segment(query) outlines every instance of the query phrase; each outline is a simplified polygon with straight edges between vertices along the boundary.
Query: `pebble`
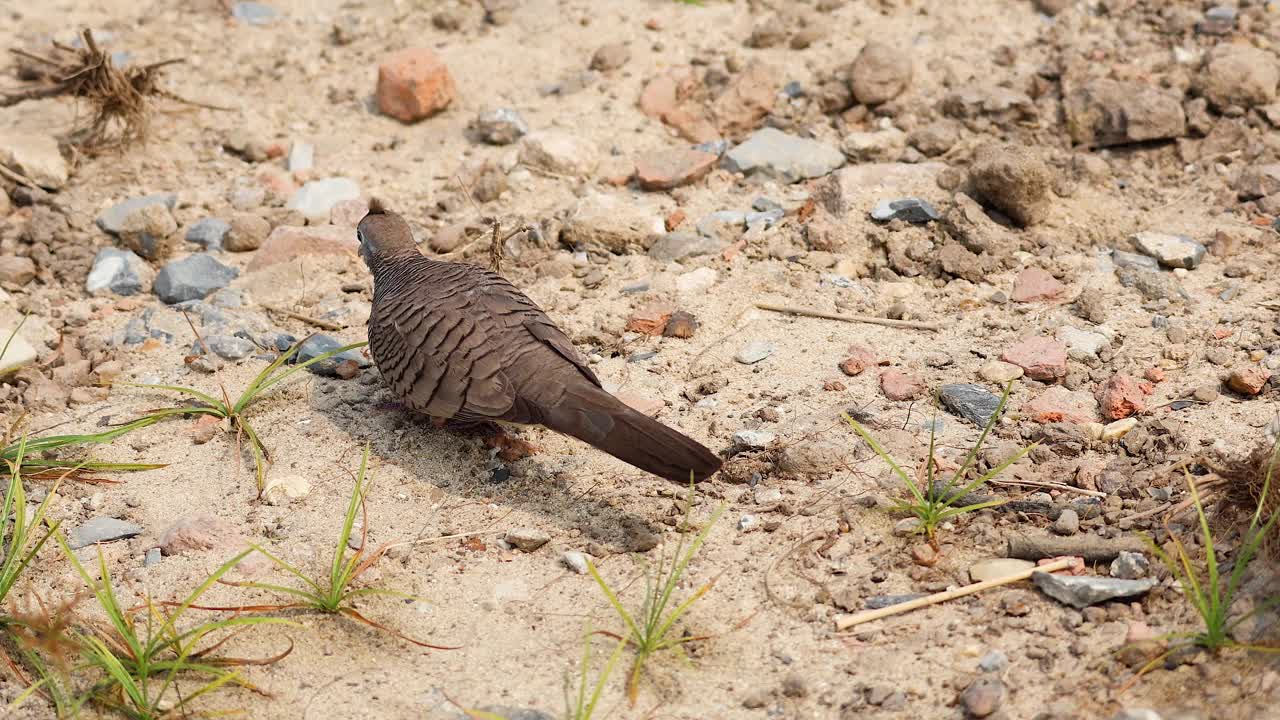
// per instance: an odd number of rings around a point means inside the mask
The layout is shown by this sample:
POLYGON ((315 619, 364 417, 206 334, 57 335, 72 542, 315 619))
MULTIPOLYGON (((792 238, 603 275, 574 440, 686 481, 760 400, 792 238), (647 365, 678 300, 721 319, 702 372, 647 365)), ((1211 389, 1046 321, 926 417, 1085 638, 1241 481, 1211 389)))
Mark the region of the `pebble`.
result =
POLYGON ((1241 171, 1235 186, 1239 200, 1253 200, 1273 195, 1280 192, 1280 163, 1265 163, 1247 167, 1241 171))
POLYGON ((742 430, 734 433, 733 440, 736 446, 747 448, 764 448, 769 446, 774 441, 776 436, 772 433, 765 431, 742 430))
POLYGON ((892 531, 895 536, 904 537, 910 536, 919 533, 923 526, 919 518, 913 517, 909 517, 901 520, 896 523, 892 531))
POLYGON ((163 205, 171 211, 176 204, 177 198, 176 194, 170 193, 161 193, 133 198, 117 203, 100 214, 95 221, 99 228, 112 235, 119 235, 126 219, 135 211, 148 205, 158 204, 163 205))
POLYGON ((55 191, 64 187, 69 179, 69 167, 59 148, 57 139, 47 134, 7 130, 0 132, 0 163, 24 175, 45 190, 55 191))
POLYGON ((0 345, 0 376, 32 362, 38 357, 35 349, 19 334, 15 333, 14 328, 0 327, 0 336, 5 340, 0 345))
POLYGON ((223 220, 215 217, 205 217, 193 224, 188 230, 185 236, 186 241, 198 244, 207 250, 221 250, 224 238, 231 228, 230 224, 223 220))
MULTIPOLYGON (((257 346, 252 341, 239 337, 223 335, 213 335, 204 338, 204 344, 207 349, 223 359, 232 360, 238 360, 247 357, 257 350, 257 346)), ((191 354, 195 355, 202 354, 206 351, 198 341, 193 346, 191 354)))
POLYGON ((1138 422, 1137 418, 1130 417, 1121 420, 1117 420, 1107 424, 1100 429, 1099 439, 1105 442, 1114 442, 1122 438, 1138 426, 1138 422))
POLYGON ((1005 385, 1009 382, 1023 376, 1023 368, 998 360, 994 360, 986 363, 979 369, 978 373, 980 377, 989 382, 1005 385))
POLYGON ((903 199, 881 201, 870 211, 870 217, 874 220, 880 222, 887 222, 893 220, 899 220, 914 224, 923 224, 941 219, 940 213, 928 202, 918 198, 905 198, 903 199))
POLYGON ((1206 62, 1198 83, 1200 92, 1216 108, 1225 109, 1234 105, 1248 109, 1254 106, 1266 105, 1275 99, 1277 86, 1280 82, 1280 66, 1272 53, 1252 46, 1224 42, 1215 46, 1206 62))
POLYGON ((1097 358, 1100 352, 1111 345, 1107 335, 1103 333, 1080 329, 1067 325, 1063 325, 1057 330, 1055 338, 1066 346, 1068 357, 1078 360, 1086 360, 1090 358, 1097 358))
POLYGON ((728 151, 723 158, 723 165, 732 172, 740 172, 747 175, 757 173, 776 178, 783 182, 793 183, 826 175, 844 164, 845 156, 840 150, 822 142, 789 134, 775 128, 766 127, 753 132, 745 141, 728 151))
POLYGON ((286 159, 286 167, 288 171, 294 173, 307 172, 313 169, 314 163, 315 146, 311 143, 300 140, 293 140, 286 159))
POLYGON ((781 208, 766 211, 746 213, 744 219, 749 230, 759 227, 762 228, 767 228, 771 227, 785 217, 785 211, 781 208))
POLYGON ((101 516, 92 518, 73 530, 68 535, 68 544, 73 549, 79 549, 93 544, 135 537, 143 532, 143 528, 135 524, 114 518, 101 516))
POLYGON ((625 65, 630 59, 630 50, 626 43, 619 42, 603 45, 594 52, 589 65, 590 70, 605 72, 618 69, 625 65))
POLYGON ((760 527, 760 521, 756 516, 751 514, 744 514, 739 519, 737 526, 740 531, 745 533, 754 531, 760 527))
POLYGON ((251 273, 273 265, 294 260, 300 257, 329 256, 351 256, 358 248, 358 242, 352 229, 328 225, 309 226, 305 227, 282 225, 273 230, 251 260, 246 271, 251 273))
POLYGON ((1019 145, 999 144, 992 143, 977 148, 969 173, 969 179, 979 198, 1004 213, 1020 226, 1034 225, 1048 218, 1051 207, 1051 193, 1054 177, 1040 157, 1027 148, 1019 145))
POLYGON ((1111 600, 1136 596, 1150 591, 1156 584, 1155 579, 1121 579, 1096 576, 1070 576, 1053 574, 1037 571, 1032 576, 1032 580, 1039 589, 1054 599, 1079 609, 1111 600))
POLYGON ((1193 269, 1201 263, 1207 252, 1207 247, 1185 236, 1144 231, 1134 234, 1131 239, 1140 252, 1156 259, 1160 265, 1170 268, 1178 268, 1193 269))
POLYGON ((312 224, 323 224, 327 222, 334 206, 342 201, 359 199, 360 193, 359 185, 353 180, 343 177, 332 177, 308 182, 295 192, 286 205, 286 209, 299 211, 312 224))
POLYGON ((740 363, 749 365, 757 363, 767 358, 775 352, 775 348, 773 344, 762 340, 756 340, 749 343, 741 349, 735 355, 735 360, 740 363))
POLYGON ((379 111, 404 123, 413 123, 431 116, 443 110, 451 104, 456 94, 456 87, 447 67, 431 48, 411 47, 392 53, 379 65, 376 89, 376 100, 379 111))
POLYGON ((1076 144, 1102 147, 1178 138, 1187 134, 1187 122, 1181 95, 1168 92, 1144 82, 1097 79, 1080 85, 1064 97, 1063 108, 1068 132, 1076 144))
POLYGON ((1066 377, 1067 352, 1064 344, 1054 339, 1041 336, 1031 336, 1017 343, 1004 351, 1000 359, 1022 368, 1026 376, 1033 379, 1050 382, 1066 377))
POLYGON ((1009 660, 1006 654, 999 650, 990 650, 979 660, 978 667, 981 672, 991 672, 995 673, 1002 672, 1009 666, 1009 660))
POLYGON ((872 596, 865 599, 864 605, 866 610, 872 610, 885 608, 911 601, 926 596, 922 593, 909 593, 907 594, 885 595, 872 596))
POLYGON ((535 551, 550 541, 550 535, 538 529, 524 528, 516 528, 506 532, 504 538, 509 544, 526 553, 535 551))
POLYGON ((263 3, 246 1, 235 3, 232 8, 233 17, 243 23, 256 26, 265 26, 275 21, 279 16, 279 12, 274 8, 263 3))
POLYGON ((882 373, 879 378, 881 392, 888 399, 892 401, 903 401, 917 399, 923 396, 928 391, 928 387, 924 380, 918 376, 897 370, 890 369, 882 373))
POLYGON ((1228 377, 1227 384, 1231 390, 1246 396, 1255 396, 1261 393, 1271 376, 1271 372, 1259 367, 1249 367, 1233 370, 1228 377))
POLYGON ((1012 558, 992 558, 977 561, 969 567, 968 572, 971 582, 981 582, 1005 577, 1034 568, 1036 564, 1031 561, 1012 558))
POLYGON ((166 305, 185 301, 202 299, 213 292, 227 286, 238 274, 238 270, 221 264, 209 254, 196 254, 166 264, 155 277, 153 291, 166 305))
POLYGON ((1112 251, 1112 261, 1116 268, 1134 267, 1151 270, 1155 270, 1159 268, 1159 261, 1155 258, 1150 256, 1116 249, 1112 251))
POLYGON ((907 135, 900 130, 894 128, 889 130, 852 132, 845 136, 841 143, 841 150, 852 162, 896 162, 901 159, 906 149, 907 135))
MULTIPOLYGON (((307 370, 318 375, 334 377, 340 377, 345 363, 353 364, 358 368, 368 368, 372 363, 357 349, 353 349, 309 365, 307 370)), ((293 363, 304 363, 347 344, 328 335, 316 334, 307 339, 299 348, 298 352, 289 360, 293 363)))
POLYGON ((1206 10, 1203 19, 1196 26, 1197 31, 1203 34, 1218 35, 1229 35, 1234 30, 1237 12, 1233 6, 1219 5, 1206 10))
POLYGON ((36 265, 29 257, 7 255, 0 257, 0 283, 24 286, 33 280, 36 275, 36 265))
POLYGON ((168 208, 161 204, 149 204, 136 209, 126 217, 119 230, 119 236, 126 245, 140 256, 149 260, 158 260, 166 258, 174 249, 170 239, 177 229, 177 224, 168 208))
POLYGON ((707 267, 700 267, 676 277, 676 288, 679 293, 687 295, 698 294, 710 289, 717 282, 718 274, 714 269, 707 267))
POLYGON ((588 557, 585 553, 577 551, 567 551, 562 554, 561 559, 562 564, 574 572, 581 575, 585 575, 589 573, 588 557))
POLYGON ((162 551, 157 547, 148 549, 144 557, 143 567, 151 567, 158 564, 162 561, 162 551))
POLYGON ((1127 708, 1112 716, 1109 720, 1163 720, 1162 716, 1154 710, 1146 708, 1127 708))
POLYGON ((642 189, 651 191, 668 190, 700 180, 713 168, 719 159, 717 155, 688 148, 675 148, 646 154, 637 158, 635 164, 637 181, 642 189))
POLYGON ((1111 563, 1109 572, 1112 577, 1132 580, 1146 577, 1150 569, 1150 562, 1143 553, 1127 551, 1121 551, 1111 563))
POLYGON ((971 422, 980 427, 984 427, 989 424, 999 405, 1000 397, 988 391, 982 386, 974 384, 943 384, 940 389, 940 398, 944 406, 953 413, 971 422))
POLYGON ((1134 378, 1127 375, 1118 374, 1111 377, 1101 390, 1100 399, 1101 410, 1105 419, 1112 420, 1119 420, 1143 412, 1145 408, 1145 398, 1144 385, 1134 378))
POLYGON ((274 506, 286 505, 296 500, 306 497, 311 492, 311 483, 306 477, 299 475, 290 475, 281 477, 274 477, 267 481, 262 491, 262 499, 268 504, 274 506))
POLYGON ((1002 682, 997 676, 979 676, 961 693, 960 701, 968 717, 981 718, 988 717, 997 711, 1004 697, 1004 687, 1002 682))
POLYGON ((754 494, 754 500, 757 505, 768 505, 781 502, 783 498, 781 489, 774 487, 766 487, 757 485, 754 494))
POLYGON ((1015 280, 1013 290, 1010 296, 1012 301, 1021 303, 1043 301, 1051 301, 1059 299, 1065 294, 1067 287, 1060 282, 1045 270, 1033 267, 1028 267, 1021 271, 1015 280))
POLYGON ((230 252, 245 252, 258 249, 265 240, 271 231, 270 223, 265 219, 257 215, 249 213, 237 213, 231 217, 229 224, 229 230, 225 235, 223 242, 223 247, 230 252))
POLYGON ((526 122, 517 110, 509 108, 498 108, 481 112, 473 121, 472 126, 480 139, 489 144, 496 145, 507 145, 513 143, 528 134, 529 128, 526 122))
POLYGON ((582 177, 591 175, 598 168, 600 152, 593 142, 582 135, 561 131, 547 131, 534 132, 523 138, 520 151, 520 162, 528 166, 537 168, 557 174, 573 177, 582 177))
POLYGON ((1052 527, 1054 533, 1059 535, 1066 536, 1074 535, 1079 531, 1080 525, 1080 518, 1075 509, 1067 508, 1062 511, 1052 527))
POLYGON ((746 222, 746 214, 738 211, 723 210, 711 213, 699 220, 695 227, 699 235, 720 241, 723 246, 735 241, 741 236, 743 228, 746 222))
POLYGON ((866 105, 877 105, 893 99, 903 92, 911 80, 913 73, 913 57, 910 52, 886 43, 874 40, 866 43, 849 69, 849 85, 855 100, 866 105))

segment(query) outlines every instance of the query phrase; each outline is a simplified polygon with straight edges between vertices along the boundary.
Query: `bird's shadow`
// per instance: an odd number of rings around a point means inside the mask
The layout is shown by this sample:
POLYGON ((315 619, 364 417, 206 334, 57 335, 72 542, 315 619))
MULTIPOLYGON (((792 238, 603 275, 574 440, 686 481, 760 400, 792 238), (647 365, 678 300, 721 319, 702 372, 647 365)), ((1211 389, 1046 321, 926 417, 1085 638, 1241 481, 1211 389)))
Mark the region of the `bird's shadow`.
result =
MULTIPOLYGON (((502 480, 502 472, 495 473, 490 451, 476 435, 432 426, 430 418, 402 407, 384 385, 376 369, 369 368, 358 378, 347 381, 322 380, 322 391, 311 394, 311 403, 316 411, 330 420, 334 428, 351 436, 359 444, 369 443, 372 456, 397 467, 414 479, 429 483, 457 499, 475 499, 537 514, 568 530, 576 530, 613 552, 643 551, 652 548, 663 531, 648 519, 606 501, 594 493, 595 485, 574 491, 564 473, 552 469, 560 463, 540 453, 506 466, 517 472, 502 480)), ((617 475, 607 475, 601 481, 614 484, 617 475)), ((580 452, 599 452, 583 444, 580 452)))

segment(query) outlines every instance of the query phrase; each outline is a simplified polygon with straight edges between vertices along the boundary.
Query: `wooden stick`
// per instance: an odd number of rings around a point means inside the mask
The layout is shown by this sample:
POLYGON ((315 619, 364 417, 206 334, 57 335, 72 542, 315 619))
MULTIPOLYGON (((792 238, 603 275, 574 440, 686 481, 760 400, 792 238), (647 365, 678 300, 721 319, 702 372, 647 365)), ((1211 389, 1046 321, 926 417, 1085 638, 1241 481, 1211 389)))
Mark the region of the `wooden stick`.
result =
POLYGON ((0 163, 0 174, 15 182, 33 189, 41 189, 34 181, 18 172, 10 169, 4 165, 0 163))
POLYGON ((343 329, 343 326, 324 320, 290 310, 286 308, 264 303, 259 304, 263 308, 286 316, 295 319, 312 324, 323 329, 334 331, 339 331, 343 329))
POLYGON ((1054 572, 1072 567, 1074 560, 1070 558, 1064 558, 1044 565, 1022 571, 1000 578, 979 582, 962 587, 937 593, 905 602, 836 619, 836 630, 843 631, 857 625, 927 606, 936 604, 997 587, 1029 579, 1034 572, 1054 572))
POLYGON ((857 323, 862 323, 893 327, 934 331, 939 331, 941 327, 940 323, 903 320, 898 320, 865 315, 852 315, 761 303, 756 303, 755 307, 764 310, 795 315, 857 323))
POLYGON ((1082 557, 1088 562, 1109 562, 1117 557, 1121 551, 1134 552, 1144 552, 1149 548, 1137 537, 1122 537, 1111 539, 1105 539, 1095 536, 1047 537, 1014 536, 1008 539, 1007 555, 1011 558, 1031 560, 1063 556, 1073 556, 1082 557))
POLYGON ((988 485, 1003 486, 1022 486, 1046 488, 1085 495, 1090 497, 1107 498, 1106 493, 1084 489, 1053 481, 1009 480, 992 479, 987 481, 988 485))

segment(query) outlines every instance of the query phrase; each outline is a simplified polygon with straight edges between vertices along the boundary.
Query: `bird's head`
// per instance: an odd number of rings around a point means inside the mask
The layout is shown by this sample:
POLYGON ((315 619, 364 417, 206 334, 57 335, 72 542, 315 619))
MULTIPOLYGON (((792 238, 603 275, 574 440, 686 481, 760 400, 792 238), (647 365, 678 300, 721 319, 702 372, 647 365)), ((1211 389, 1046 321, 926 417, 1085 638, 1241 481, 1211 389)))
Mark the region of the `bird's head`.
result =
POLYGON ((360 254, 372 271, 378 263, 395 256, 406 253, 419 254, 412 231, 407 222, 399 215, 386 209, 379 199, 375 198, 370 201, 368 212, 357 226, 357 238, 360 244, 360 254))

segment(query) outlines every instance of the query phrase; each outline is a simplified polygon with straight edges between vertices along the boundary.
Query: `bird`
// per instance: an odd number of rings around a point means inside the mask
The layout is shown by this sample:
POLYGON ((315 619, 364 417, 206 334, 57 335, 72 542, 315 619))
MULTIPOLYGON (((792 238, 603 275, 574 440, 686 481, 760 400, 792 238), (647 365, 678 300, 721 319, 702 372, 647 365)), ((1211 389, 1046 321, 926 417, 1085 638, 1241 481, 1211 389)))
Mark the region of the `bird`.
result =
POLYGON ((383 379, 405 407, 444 423, 542 426, 577 439, 639 469, 674 482, 701 482, 719 470, 723 460, 707 447, 680 432, 636 410, 608 392, 571 341, 539 306, 502 276, 476 265, 430 259, 419 250, 409 224, 375 197, 357 227, 360 254, 373 276, 374 292, 368 327, 369 350, 383 379))

